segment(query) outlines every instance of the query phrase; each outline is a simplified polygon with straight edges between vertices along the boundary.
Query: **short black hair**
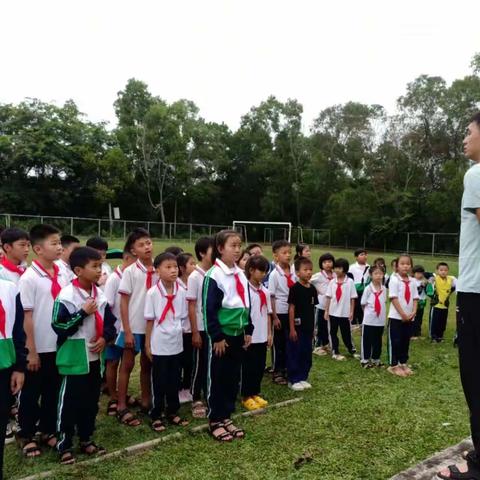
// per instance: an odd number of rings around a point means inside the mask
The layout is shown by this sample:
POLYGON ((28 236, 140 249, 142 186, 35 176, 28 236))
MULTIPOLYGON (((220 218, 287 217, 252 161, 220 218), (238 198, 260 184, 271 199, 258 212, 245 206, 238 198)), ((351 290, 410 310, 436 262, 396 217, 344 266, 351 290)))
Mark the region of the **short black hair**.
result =
POLYGON ((253 244, 249 244, 246 249, 247 252, 250 253, 252 249, 256 248, 260 248, 263 252, 263 249, 261 245, 257 243, 251 243, 253 244))
POLYGON ((183 252, 176 256, 177 263, 179 268, 181 268, 179 267, 185 268, 190 258, 193 258, 193 255, 191 253, 183 252))
POLYGON ((379 264, 375 264, 375 262, 369 269, 369 274, 372 275, 375 271, 379 270, 380 271, 385 275, 385 268, 379 264))
POLYGON ((93 247, 86 247, 80 247, 74 250, 70 256, 69 261, 72 271, 77 267, 83 268, 91 261, 99 261, 102 259, 100 254, 97 249, 92 248, 93 247))
POLYGON ((262 255, 257 255, 255 256, 251 256, 247 261, 245 268, 245 274, 248 280, 251 275, 250 270, 258 270, 267 273, 270 267, 270 264, 267 258, 262 255))
POLYGON ((146 229, 139 227, 131 231, 128 236, 124 247, 124 250, 131 252, 131 250, 133 246, 136 241, 142 238, 147 238, 151 239, 151 235, 150 234, 146 229))
POLYGON ((397 265, 398 265, 400 258, 407 258, 410 260, 410 264, 413 268, 413 259, 411 255, 407 253, 401 253, 397 258, 397 265))
POLYGON ((291 247, 291 243, 288 241, 284 239, 282 240, 277 240, 272 243, 272 252, 275 253, 280 249, 284 247, 291 247))
POLYGON ((412 273, 425 273, 425 269, 424 267, 420 265, 413 266, 412 273))
POLYGON ((36 245, 42 242, 52 235, 60 235, 60 231, 55 227, 49 224, 37 224, 31 228, 29 233, 30 239, 32 246, 36 245))
POLYGON ((335 260, 334 264, 334 268, 341 268, 345 274, 347 274, 349 269, 349 261, 343 258, 339 258, 335 260))
POLYGON ((173 253, 169 252, 163 252, 155 257, 154 261, 154 265, 153 263, 155 269, 160 266, 160 265, 166 261, 168 261, 172 260, 176 262, 177 258, 173 253))
POLYGON ((97 250, 107 251, 108 249, 108 242, 104 239, 101 237, 97 236, 91 238, 87 240, 86 245, 87 246, 93 248, 97 250))
POLYGON ((302 265, 308 265, 313 268, 313 263, 310 258, 304 257, 299 257, 295 259, 294 264, 295 271, 299 271, 302 265))
POLYGON ((478 111, 472 116, 469 123, 471 123, 473 122, 477 124, 480 129, 480 111, 478 111))
POLYGON ((322 254, 319 259, 319 268, 323 270, 323 262, 328 261, 332 261, 333 264, 335 261, 335 260, 334 256, 330 253, 327 252, 327 253, 322 254))
POLYGON ((7 244, 11 245, 15 242, 21 240, 25 240, 29 241, 30 237, 28 233, 24 230, 19 228, 14 227, 10 227, 2 231, 0 235, 0 242, 3 246, 7 244))
POLYGON ((361 253, 367 254, 367 250, 364 248, 359 248, 354 251, 354 256, 357 257, 361 254, 363 254, 361 253))
POLYGON ((66 234, 61 236, 61 240, 62 246, 63 248, 67 248, 73 243, 80 243, 80 240, 76 237, 72 235, 66 234))
POLYGON ((181 248, 181 247, 173 245, 166 248, 165 248, 164 252, 167 253, 171 253, 176 256, 177 256, 185 251, 181 248))
POLYGON ((211 246, 213 250, 214 244, 214 238, 212 237, 201 237, 196 241, 194 249, 195 249, 195 254, 197 258, 198 262, 202 260, 202 254, 205 255, 211 246))
POLYGON ((436 269, 437 269, 443 266, 443 267, 447 267, 445 268, 449 269, 449 265, 445 262, 440 262, 436 265, 436 269))

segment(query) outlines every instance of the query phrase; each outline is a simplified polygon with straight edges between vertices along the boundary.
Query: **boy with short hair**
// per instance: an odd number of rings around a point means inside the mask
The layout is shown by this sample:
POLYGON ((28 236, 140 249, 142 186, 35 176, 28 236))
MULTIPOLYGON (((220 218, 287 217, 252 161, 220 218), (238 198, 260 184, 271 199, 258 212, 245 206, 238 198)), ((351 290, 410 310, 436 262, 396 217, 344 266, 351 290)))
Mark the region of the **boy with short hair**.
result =
POLYGON ((269 277, 268 289, 272 300, 272 314, 274 329, 274 362, 273 381, 278 384, 283 385, 287 385, 286 374, 287 361, 286 358, 286 339, 288 332, 289 317, 288 310, 289 312, 288 300, 290 289, 295 283, 296 279, 295 275, 291 273, 290 267, 291 249, 291 243, 285 240, 279 240, 272 243, 272 248, 275 264, 275 266, 269 277))
POLYGON ((198 262, 194 270, 188 278, 187 289, 188 312, 192 335, 192 345, 194 349, 194 359, 192 383, 191 387, 192 401, 192 414, 194 418, 202 418, 206 417, 206 406, 202 399, 206 400, 207 392, 208 339, 205 331, 203 319, 203 303, 202 299, 203 287, 203 283, 206 272, 212 267, 212 252, 215 240, 211 237, 202 237, 195 242, 195 252, 198 262))
POLYGON ((117 419, 123 424, 129 426, 138 426, 142 422, 128 410, 127 401, 128 386, 131 372, 134 366, 136 354, 140 353, 140 365, 141 401, 143 411, 148 412, 151 402, 150 381, 151 363, 145 352, 145 342, 146 324, 144 313, 146 295, 148 290, 157 283, 158 278, 154 270, 152 257, 153 251, 153 244, 149 232, 142 228, 137 228, 131 232, 126 241, 125 249, 134 255, 136 262, 124 270, 118 290, 121 296, 120 311, 121 321, 120 332, 115 343, 123 349, 118 382, 118 396, 117 419))
POLYGON ((95 427, 95 419, 98 412, 98 406, 102 373, 101 356, 106 344, 115 338, 115 319, 103 293, 96 285, 101 274, 102 259, 98 251, 89 247, 79 247, 71 254, 70 263, 76 278, 61 290, 56 300, 52 318, 52 328, 58 334, 56 363, 63 378, 59 396, 57 429, 60 434, 60 438, 57 444, 61 464, 71 464, 76 461, 72 452, 74 432, 79 436, 81 452, 90 456, 105 453, 105 449, 95 444, 92 438, 95 427))
POLYGON ((87 240, 86 246, 93 248, 99 252, 102 258, 102 274, 98 282, 98 286, 103 290, 104 290, 107 278, 111 275, 112 269, 106 261, 106 257, 107 251, 109 246, 107 241, 101 237, 97 236, 98 237, 93 237, 87 240))
POLYGON ((430 325, 429 329, 431 341, 438 343, 442 342, 447 323, 448 315, 448 309, 450 301, 450 296, 455 292, 456 286, 456 277, 448 275, 449 269, 448 263, 441 262, 436 265, 436 272, 427 287, 427 295, 431 298, 430 325))
POLYGON ((294 264, 296 275, 298 279, 296 283, 290 289, 288 301, 289 307, 289 336, 287 340, 287 368, 289 387, 295 391, 300 391, 311 387, 311 383, 307 382, 309 372, 312 365, 312 347, 314 327, 314 316, 315 307, 318 303, 317 289, 310 283, 313 272, 313 263, 309 258, 303 257, 298 257, 294 264))
POLYGON ((370 265, 367 262, 368 253, 364 248, 360 248, 354 251, 356 262, 350 265, 348 272, 352 276, 355 286, 357 292, 357 296, 355 300, 355 309, 352 324, 361 325, 363 320, 363 309, 361 305, 361 299, 364 289, 368 284, 370 279, 369 272, 370 265))
POLYGON ((33 227, 29 233, 33 251, 37 257, 22 276, 19 282, 20 297, 25 313, 24 327, 26 335, 26 346, 28 350, 25 383, 21 393, 18 418, 20 430, 17 435, 21 440, 24 455, 31 457, 40 455, 40 448, 34 437, 38 429, 42 434, 42 440, 48 447, 55 448, 57 441, 56 434, 57 402, 60 380, 56 364, 56 343, 57 337, 51 326, 51 320, 55 300, 61 289, 69 283, 64 274, 54 262, 60 257, 62 249, 59 230, 51 225, 41 224, 33 227))
POLYGON ((27 266, 26 262, 30 251, 30 238, 27 232, 18 228, 13 227, 3 230, 0 236, 0 240, 4 253, 4 255, 0 262, 0 279, 11 281, 17 285, 27 266))
POLYGON ((57 266, 63 270, 65 274, 71 282, 75 277, 75 276, 70 266, 69 259, 71 254, 75 249, 80 247, 80 241, 77 237, 70 235, 66 234, 61 236, 62 249, 62 253, 60 257, 56 262, 57 266))
POLYGON ((424 311, 426 305, 427 299, 427 291, 426 293, 428 282, 424 267, 420 265, 415 265, 412 271, 418 294, 418 299, 417 310, 415 318, 413 322, 413 327, 411 340, 415 340, 421 336, 421 330, 423 321, 424 311))

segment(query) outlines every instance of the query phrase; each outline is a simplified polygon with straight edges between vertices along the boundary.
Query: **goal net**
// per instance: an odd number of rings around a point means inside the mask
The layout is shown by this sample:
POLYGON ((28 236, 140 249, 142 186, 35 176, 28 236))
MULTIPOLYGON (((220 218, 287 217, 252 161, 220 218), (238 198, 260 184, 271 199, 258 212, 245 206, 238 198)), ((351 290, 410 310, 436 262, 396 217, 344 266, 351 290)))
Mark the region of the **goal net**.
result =
POLYGON ((233 229, 241 233, 244 239, 245 243, 250 243, 254 242, 261 243, 270 244, 274 241, 282 239, 288 240, 290 243, 292 232, 292 224, 289 222, 275 222, 241 221, 233 221, 233 229))

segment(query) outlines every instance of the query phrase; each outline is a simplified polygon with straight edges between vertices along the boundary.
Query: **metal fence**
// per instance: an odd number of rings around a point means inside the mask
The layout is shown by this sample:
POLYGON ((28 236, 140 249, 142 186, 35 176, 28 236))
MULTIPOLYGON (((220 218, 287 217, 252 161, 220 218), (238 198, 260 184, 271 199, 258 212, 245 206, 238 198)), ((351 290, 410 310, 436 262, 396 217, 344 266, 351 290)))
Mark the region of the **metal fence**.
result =
MULTIPOLYGON (((142 227, 148 230, 153 238, 168 240, 187 241, 191 243, 201 236, 212 235, 223 229, 232 227, 232 225, 220 225, 166 222, 163 226, 161 222, 132 220, 114 220, 94 218, 29 215, 2 213, 0 217, 0 224, 6 227, 15 226, 28 230, 34 225, 40 223, 49 223, 59 228, 62 232, 81 237, 87 237, 96 235, 111 239, 124 239, 133 228, 142 227)), ((365 235, 352 232, 347 235, 340 235, 330 229, 293 227, 291 234, 292 243, 306 243, 313 246, 328 248, 354 249, 361 247, 380 252, 402 252, 432 255, 458 255, 459 239, 459 233, 421 232, 401 232, 387 236, 365 235)), ((248 241, 268 244, 280 238, 287 238, 287 229, 283 227, 277 227, 265 225, 248 225, 248 241)))

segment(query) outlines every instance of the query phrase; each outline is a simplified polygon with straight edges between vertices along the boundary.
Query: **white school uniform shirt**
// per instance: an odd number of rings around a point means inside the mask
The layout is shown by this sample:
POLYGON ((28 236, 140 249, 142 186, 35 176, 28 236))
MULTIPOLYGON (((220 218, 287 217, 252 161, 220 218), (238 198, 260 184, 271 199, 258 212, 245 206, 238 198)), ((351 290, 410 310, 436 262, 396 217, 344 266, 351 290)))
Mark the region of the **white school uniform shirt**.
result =
POLYGON ((367 264, 361 265, 357 262, 354 263, 349 266, 349 273, 353 274, 353 279, 355 284, 361 284, 363 278, 365 284, 370 277, 369 272, 369 265, 367 264))
POLYGON ((186 294, 186 290, 178 285, 178 282, 174 283, 173 290, 174 299, 173 302, 174 313, 170 309, 161 323, 159 321, 167 304, 167 293, 161 281, 160 281, 147 292, 144 313, 145 321, 153 321, 150 347, 153 355, 175 355, 181 353, 183 349, 182 318, 185 317, 185 310, 187 309, 186 294))
MULTIPOLYGON (((147 276, 147 268, 138 260, 124 270, 119 288, 119 293, 130 296, 128 311, 129 311, 129 322, 132 334, 145 334, 146 328, 146 323, 144 315, 145 301, 147 290, 146 284, 147 276)), ((152 287, 158 282, 158 278, 154 271, 152 278, 152 287)), ((121 324, 120 331, 123 331, 123 324, 121 324)))
POLYGON ((349 318, 350 314, 351 300, 358 297, 354 282, 351 278, 345 276, 342 286, 342 294, 339 301, 337 303, 336 293, 338 282, 336 278, 330 281, 327 288, 326 297, 330 298, 329 315, 332 316, 342 318, 349 318))
POLYGON ((381 295, 380 293, 379 298, 381 309, 379 316, 375 311, 375 293, 380 292, 371 283, 364 290, 361 301, 361 305, 365 307, 364 311, 363 324, 373 326, 385 326, 387 309, 386 303, 387 297, 387 291, 386 287, 382 285, 381 290, 381 295))
MULTIPOLYGON (((18 286, 19 281, 22 275, 16 272, 14 272, 8 269, 0 263, 0 279, 1 279, 13 282, 14 284, 18 286)), ((27 269, 28 265, 25 261, 19 265, 19 268, 23 269, 24 271, 27 269)))
POLYGON ((419 293, 418 299, 420 300, 424 300, 427 298, 426 289, 428 282, 427 280, 419 280, 414 277, 413 277, 415 285, 417 289, 417 292, 421 291, 421 293, 419 293))
POLYGON ((197 327, 199 331, 204 331, 203 308, 203 286, 204 278, 206 273, 200 266, 196 266, 194 271, 191 274, 188 279, 187 286, 187 301, 195 301, 196 313, 196 317, 197 327))
MULTIPOLYGON (((52 283, 47 273, 42 270, 33 262, 21 277, 18 286, 22 305, 25 311, 32 311, 32 316, 34 328, 34 332, 35 346, 37 353, 56 352, 56 346, 57 336, 51 325, 54 301, 51 292, 52 283)), ((61 287, 67 286, 70 282, 61 269, 59 269, 58 276, 58 282, 61 287)))
POLYGON ((65 276, 69 281, 70 283, 76 277, 72 270, 71 269, 69 264, 67 263, 62 259, 59 259, 54 262, 63 272, 65 276))
MULTIPOLYGON (((276 310, 277 314, 288 314, 288 300, 290 288, 288 286, 287 277, 281 268, 276 264, 274 269, 271 273, 269 277, 269 281, 268 288, 270 296, 274 298, 276 310)), ((293 282, 297 281, 296 275, 291 273, 291 277, 293 282)))
POLYGON ((115 323, 116 332, 119 333, 121 325, 120 307, 121 299, 121 295, 119 292, 120 283, 123 275, 121 268, 121 266, 117 266, 112 274, 109 276, 105 285, 104 294, 106 298, 111 310, 113 314, 117 319, 115 323))
MULTIPOLYGON (((185 301, 186 303, 184 311, 184 315, 181 320, 182 320, 182 329, 183 333, 191 333, 191 327, 188 315, 188 311, 187 292, 188 292, 187 287, 181 278, 178 278, 177 281, 179 288, 184 290, 185 294, 185 301)), ((188 283, 188 278, 187 281, 188 283)))
POLYGON ((268 290, 262 283, 258 289, 249 282, 248 284, 250 299, 250 315, 254 328, 252 336, 252 343, 265 343, 268 339, 268 329, 269 315, 272 314, 271 298, 268 290), (261 301, 259 293, 258 295, 258 290, 262 290, 266 297, 267 304, 260 309, 261 301))
POLYGON ((327 289, 329 284, 332 279, 336 278, 336 274, 332 271, 332 277, 328 277, 324 270, 321 271, 313 275, 310 283, 315 286, 318 296, 318 303, 315 307, 320 310, 325 310, 326 302, 326 295, 327 289))
MULTIPOLYGON (((414 300, 418 300, 419 297, 416 283, 413 277, 408 277, 410 292, 410 299, 408 305, 405 299, 406 286, 398 274, 393 274, 390 279, 389 286, 389 299, 396 298, 398 299, 403 310, 407 314, 413 313, 414 304, 414 300)), ((390 302, 389 318, 401 320, 401 317, 394 305, 390 302)))
MULTIPOLYGON (((106 277, 107 281, 108 279, 112 273, 112 268, 106 261, 102 263, 101 272, 101 276, 106 277)), ((103 291, 104 291, 106 283, 106 280, 105 283, 104 283, 97 288, 99 288, 103 291)))

